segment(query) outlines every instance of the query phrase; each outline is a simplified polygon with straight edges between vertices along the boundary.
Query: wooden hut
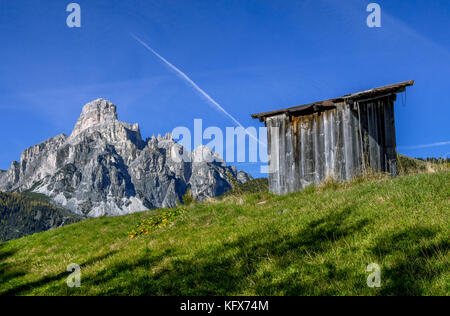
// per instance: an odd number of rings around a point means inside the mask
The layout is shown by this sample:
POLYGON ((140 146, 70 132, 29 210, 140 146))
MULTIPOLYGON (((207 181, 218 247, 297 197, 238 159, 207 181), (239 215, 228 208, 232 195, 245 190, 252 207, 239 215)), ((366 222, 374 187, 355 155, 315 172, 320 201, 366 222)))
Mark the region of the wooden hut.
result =
POLYGON ((397 176, 397 158, 394 113, 394 103, 396 99, 396 94, 405 91, 406 87, 414 85, 414 81, 409 81, 350 94, 337 98, 289 108, 251 115, 265 123, 267 130, 269 166, 269 188, 272 193, 282 194, 299 191, 311 184, 318 184, 328 179, 334 179, 340 181, 351 180, 354 176, 362 173, 364 169, 371 168, 377 172, 388 172, 393 176, 397 176))

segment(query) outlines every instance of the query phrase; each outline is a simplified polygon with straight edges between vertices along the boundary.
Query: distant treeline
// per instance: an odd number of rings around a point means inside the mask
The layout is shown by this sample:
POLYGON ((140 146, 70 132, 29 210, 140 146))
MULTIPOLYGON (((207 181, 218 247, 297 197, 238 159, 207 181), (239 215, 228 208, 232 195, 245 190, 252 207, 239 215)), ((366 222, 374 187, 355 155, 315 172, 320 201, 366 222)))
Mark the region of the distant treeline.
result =
POLYGON ((46 230, 79 221, 81 218, 65 210, 60 209, 48 203, 38 199, 36 196, 31 196, 24 194, 0 192, 0 241, 6 241, 46 230))
POLYGON ((436 164, 450 163, 450 157, 446 158, 438 158, 432 157, 428 157, 426 158, 415 158, 415 159, 436 164))

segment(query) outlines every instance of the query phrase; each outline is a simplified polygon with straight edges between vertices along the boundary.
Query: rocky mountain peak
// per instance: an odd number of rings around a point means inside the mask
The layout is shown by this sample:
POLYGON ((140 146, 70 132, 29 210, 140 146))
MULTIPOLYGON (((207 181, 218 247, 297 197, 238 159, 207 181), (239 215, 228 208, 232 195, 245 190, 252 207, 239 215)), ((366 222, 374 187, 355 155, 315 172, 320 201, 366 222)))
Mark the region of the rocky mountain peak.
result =
POLYGON ((238 173, 235 167, 227 166, 222 157, 205 146, 200 146, 192 154, 180 144, 174 141, 170 134, 151 138, 146 141, 142 140, 138 124, 129 124, 118 120, 116 106, 107 100, 98 99, 85 105, 70 137, 63 134, 56 136, 23 151, 20 162, 13 162, 7 171, 0 170, 0 190, 15 192, 30 191, 47 195, 52 203, 78 214, 92 217, 127 214, 152 208, 173 207, 180 203, 184 195, 190 187, 192 196, 200 201, 217 196, 230 189, 235 178, 239 182, 247 181, 252 178, 243 172, 238 173), (177 156, 184 159, 172 159, 177 156))
POLYGON ((218 163, 224 163, 224 161, 222 157, 218 154, 212 151, 208 146, 204 145, 199 146, 193 150, 192 155, 192 161, 196 163, 208 162, 209 163, 215 162, 218 163))
POLYGON ((72 133, 72 137, 76 135, 87 129, 96 125, 108 122, 113 122, 118 120, 117 111, 116 106, 109 101, 102 99, 97 99, 93 101, 88 103, 83 107, 82 112, 78 120, 72 133))

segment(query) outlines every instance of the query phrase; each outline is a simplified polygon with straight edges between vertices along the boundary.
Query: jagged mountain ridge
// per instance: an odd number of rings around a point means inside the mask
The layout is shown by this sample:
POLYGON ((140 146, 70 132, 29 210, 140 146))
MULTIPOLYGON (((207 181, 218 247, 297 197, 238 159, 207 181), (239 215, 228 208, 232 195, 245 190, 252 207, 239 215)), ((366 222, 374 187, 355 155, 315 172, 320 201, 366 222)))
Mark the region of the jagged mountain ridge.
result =
POLYGON ((231 188, 231 177, 236 178, 240 184, 252 178, 246 173, 226 165, 222 158, 205 146, 201 146, 190 153, 180 144, 174 141, 170 135, 149 138, 145 142, 142 138, 138 124, 130 124, 119 121, 116 106, 107 100, 97 99, 85 105, 71 135, 60 134, 23 151, 19 162, 14 161, 8 171, 0 171, 0 190, 17 192, 30 191, 44 194, 50 197, 52 203, 68 209, 77 214, 95 217, 106 215, 120 215, 153 208, 176 206, 189 187, 195 199, 201 200, 220 195, 231 188), (191 159, 175 160, 174 155, 191 159), (216 159, 212 161, 203 158, 212 156, 216 159))

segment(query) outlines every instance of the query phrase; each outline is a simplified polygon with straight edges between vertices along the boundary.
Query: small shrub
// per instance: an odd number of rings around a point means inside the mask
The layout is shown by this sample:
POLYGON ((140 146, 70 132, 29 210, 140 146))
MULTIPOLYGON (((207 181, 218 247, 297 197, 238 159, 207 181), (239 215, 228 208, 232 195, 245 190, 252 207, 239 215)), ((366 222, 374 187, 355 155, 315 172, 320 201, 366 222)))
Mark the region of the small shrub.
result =
POLYGON ((189 188, 183 196, 182 199, 183 204, 186 205, 190 205, 195 201, 194 197, 193 197, 190 189, 189 188))
POLYGON ((302 192, 306 195, 314 194, 316 190, 316 187, 313 185, 309 185, 303 189, 302 192))
POLYGON ((374 181, 386 180, 392 178, 391 174, 384 172, 377 172, 370 168, 368 168, 364 170, 363 169, 362 173, 355 175, 349 183, 351 186, 351 184, 355 184, 374 181))
POLYGON ((330 190, 334 191, 338 189, 340 185, 340 182, 330 177, 321 184, 318 187, 319 191, 330 190))
POLYGON ((399 175, 407 175, 427 172, 428 165, 431 166, 431 163, 428 163, 422 160, 412 158, 398 154, 398 157, 397 162, 399 175))
POLYGON ((224 193, 221 197, 224 198, 230 196, 238 196, 243 194, 262 193, 268 193, 268 179, 266 178, 260 178, 258 179, 254 179, 242 184, 238 184, 233 187, 232 190, 230 190, 224 193))
POLYGON ((174 209, 170 209, 163 212, 158 215, 154 216, 149 219, 143 221, 137 225, 133 230, 129 232, 129 237, 134 238, 141 235, 145 235, 159 228, 164 227, 173 223, 177 217, 181 215, 187 211, 181 208, 176 208, 174 209))

